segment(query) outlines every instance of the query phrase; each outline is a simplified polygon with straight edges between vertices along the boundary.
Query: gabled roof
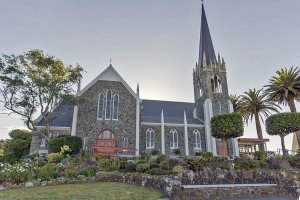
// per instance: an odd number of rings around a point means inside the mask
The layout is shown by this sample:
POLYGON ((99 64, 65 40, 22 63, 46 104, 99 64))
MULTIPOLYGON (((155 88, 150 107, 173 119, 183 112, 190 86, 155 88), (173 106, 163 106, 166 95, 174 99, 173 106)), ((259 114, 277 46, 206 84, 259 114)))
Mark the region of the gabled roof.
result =
POLYGON ((137 99, 139 98, 137 95, 125 81, 113 67, 111 64, 107 67, 107 68, 94 79, 85 87, 81 90, 79 91, 78 95, 80 96, 96 83, 98 80, 102 80, 111 81, 121 82, 130 93, 137 99))
POLYGON ((163 109, 164 117, 164 122, 166 123, 170 123, 183 124, 184 122, 184 111, 186 112, 187 122, 189 124, 197 124, 202 125, 203 123, 199 120, 193 118, 193 112, 195 107, 195 103, 177 102, 168 101, 152 100, 142 100, 141 109, 141 122, 160 123, 161 121, 161 113, 163 109))
MULTIPOLYGON (((52 122, 51 121, 51 126, 60 127, 71 127, 72 123, 73 114, 74 106, 70 105, 61 104, 55 111, 55 116, 52 122)), ((37 122, 36 126, 45 126, 45 123, 43 118, 42 118, 37 122)))
POLYGON ((212 64, 209 62, 215 63, 216 61, 216 57, 212 41, 206 16, 203 4, 202 5, 202 10, 201 23, 200 40, 199 53, 199 57, 198 64, 201 66, 203 63, 203 58, 204 52, 206 57, 206 62, 212 64))

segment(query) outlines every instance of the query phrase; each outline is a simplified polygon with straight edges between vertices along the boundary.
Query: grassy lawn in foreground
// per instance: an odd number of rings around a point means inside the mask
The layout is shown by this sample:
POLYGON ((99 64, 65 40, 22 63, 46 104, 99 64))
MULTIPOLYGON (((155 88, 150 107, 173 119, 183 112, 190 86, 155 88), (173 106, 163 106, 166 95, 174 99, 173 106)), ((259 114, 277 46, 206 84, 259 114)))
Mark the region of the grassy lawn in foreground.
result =
POLYGON ((121 183, 104 183, 99 183, 73 184, 61 185, 29 188, 13 189, 0 191, 0 199, 6 199, 4 200, 15 199, 25 199, 29 200, 42 199, 56 199, 54 200, 62 199, 66 200, 67 199, 92 199, 111 200, 115 200, 119 199, 124 200, 155 200, 160 198, 163 196, 161 192, 151 189, 140 186, 133 185, 121 183))

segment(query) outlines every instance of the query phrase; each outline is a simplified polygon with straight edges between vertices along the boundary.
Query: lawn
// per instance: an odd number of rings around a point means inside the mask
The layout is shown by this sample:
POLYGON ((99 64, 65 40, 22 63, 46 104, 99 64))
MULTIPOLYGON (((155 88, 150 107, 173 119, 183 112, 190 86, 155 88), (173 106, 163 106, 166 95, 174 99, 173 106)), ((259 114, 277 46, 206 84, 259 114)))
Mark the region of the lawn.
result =
POLYGON ((6 199, 4 200, 15 199, 25 199, 29 200, 42 199, 56 199, 54 200, 62 199, 66 200, 67 199, 89 199, 112 200, 141 200, 155 200, 163 197, 162 193, 156 190, 151 189, 140 186, 131 185, 122 183, 104 183, 99 183, 75 184, 71 184, 52 186, 38 187, 30 188, 26 188, 6 190, 0 191, 0 199, 6 199))

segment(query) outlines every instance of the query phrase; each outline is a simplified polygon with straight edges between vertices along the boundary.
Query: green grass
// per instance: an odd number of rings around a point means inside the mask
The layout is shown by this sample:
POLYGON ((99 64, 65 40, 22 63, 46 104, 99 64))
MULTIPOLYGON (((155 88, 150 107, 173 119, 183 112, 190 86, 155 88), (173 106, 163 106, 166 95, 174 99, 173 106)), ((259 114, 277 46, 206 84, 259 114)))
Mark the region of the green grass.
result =
POLYGON ((74 200, 79 199, 89 199, 112 200, 155 200, 163 197, 162 193, 156 190, 151 189, 140 186, 138 186, 122 183, 107 183, 102 182, 98 183, 74 184, 59 185, 55 186, 50 186, 27 188, 4 190, 0 191, 0 199, 10 200, 11 199, 23 199, 28 200, 43 199, 53 199, 57 200, 62 199, 70 199, 74 200))

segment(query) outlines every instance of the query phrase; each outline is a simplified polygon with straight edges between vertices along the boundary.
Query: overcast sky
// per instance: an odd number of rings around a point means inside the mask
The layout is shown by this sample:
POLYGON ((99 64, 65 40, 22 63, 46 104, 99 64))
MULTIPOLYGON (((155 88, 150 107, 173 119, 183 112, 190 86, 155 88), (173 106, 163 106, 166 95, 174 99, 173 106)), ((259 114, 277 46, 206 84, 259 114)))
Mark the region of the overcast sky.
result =
MULTIPOLYGON (((7 54, 17 54, 37 48, 60 58, 67 64, 74 64, 78 63, 83 66, 86 72, 83 79, 83 86, 87 85, 90 81, 107 67, 111 57, 113 66, 134 90, 139 82, 141 98, 152 99, 193 102, 192 70, 195 66, 198 56, 201 8, 200 0, 70 0, 0 0, 0 53, 7 54)), ((220 53, 224 57, 227 67, 229 92, 233 94, 241 94, 252 87, 259 89, 266 84, 275 71, 283 67, 298 66, 300 62, 300 0, 281 1, 277 0, 228 0, 224 1, 216 0, 205 0, 205 7, 208 21, 216 53, 220 53)), ((0 115, 0 138, 7 138, 7 131, 24 125, 16 116, 0 115)), ((281 146, 279 137, 271 137, 264 133, 265 137, 270 138, 269 148, 275 150, 281 146)), ((256 137, 256 131, 253 123, 246 127, 245 137, 256 137)), ((291 149, 291 136, 287 136, 286 147, 291 149)), ((300 110, 299 102, 297 109, 300 110)))

